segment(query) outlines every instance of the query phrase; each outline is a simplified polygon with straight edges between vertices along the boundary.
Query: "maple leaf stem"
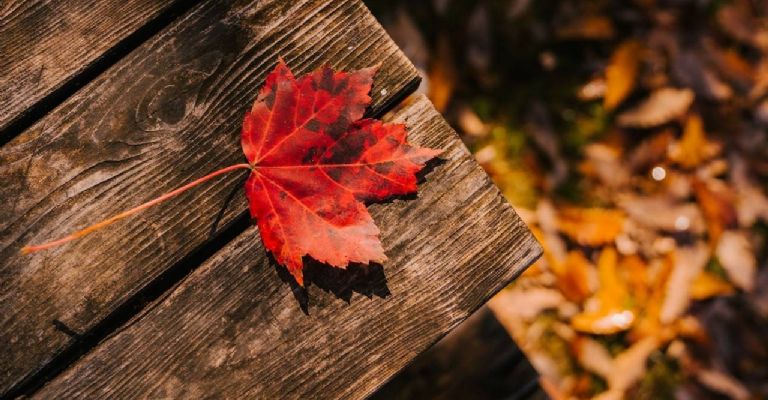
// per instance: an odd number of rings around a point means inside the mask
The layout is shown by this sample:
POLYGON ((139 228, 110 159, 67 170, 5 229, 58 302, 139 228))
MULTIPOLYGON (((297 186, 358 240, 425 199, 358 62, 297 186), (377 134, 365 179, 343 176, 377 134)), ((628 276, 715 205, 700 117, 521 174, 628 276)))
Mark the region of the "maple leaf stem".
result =
POLYGON ((146 209, 170 199, 196 186, 216 177, 238 169, 245 169, 252 170, 252 166, 248 164, 242 163, 220 169, 149 201, 126 211, 77 231, 59 239, 38 245, 30 245, 24 246, 21 250, 22 254, 27 254, 38 251, 61 245, 86 235, 146 209))

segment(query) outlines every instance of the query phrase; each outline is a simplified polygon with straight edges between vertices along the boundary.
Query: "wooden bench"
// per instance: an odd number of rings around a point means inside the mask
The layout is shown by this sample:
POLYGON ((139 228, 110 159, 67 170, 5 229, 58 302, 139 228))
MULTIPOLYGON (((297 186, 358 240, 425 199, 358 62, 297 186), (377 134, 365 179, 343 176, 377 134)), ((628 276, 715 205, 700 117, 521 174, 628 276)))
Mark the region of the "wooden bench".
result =
POLYGON ((359 0, 248 1, 242 0, 162 1, 142 0, 84 1, 12 0, 0 6, 0 196, 0 389, 3 398, 24 395, 41 398, 362 397, 368 395, 512 280, 540 255, 540 247, 455 134, 423 96, 406 97, 418 86, 418 74, 359 0), (241 119, 279 55, 300 75, 325 63, 344 71, 382 63, 374 83, 369 115, 378 116, 399 105, 386 119, 407 123, 412 143, 446 150, 442 162, 427 174, 416 198, 370 205, 389 259, 383 266, 352 267, 345 271, 314 264, 306 269, 307 289, 298 288, 265 252, 256 227, 250 224, 241 185, 245 176, 236 174, 186 193, 162 205, 64 247, 30 255, 19 254, 22 245, 57 237, 157 196, 189 180, 244 159, 238 143, 241 119))

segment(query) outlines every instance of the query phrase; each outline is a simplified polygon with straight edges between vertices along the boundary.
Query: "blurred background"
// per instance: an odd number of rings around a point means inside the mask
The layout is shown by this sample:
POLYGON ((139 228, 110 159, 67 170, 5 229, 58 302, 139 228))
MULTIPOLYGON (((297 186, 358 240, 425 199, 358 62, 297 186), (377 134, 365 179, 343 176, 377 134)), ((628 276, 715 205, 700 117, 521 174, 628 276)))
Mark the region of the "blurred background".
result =
POLYGON ((421 88, 457 131, 542 244, 546 254, 516 282, 377 393, 373 398, 734 399, 768 399, 768 166, 768 2, 761 0, 421 0, 366 0, 369 7, 424 76, 421 88))

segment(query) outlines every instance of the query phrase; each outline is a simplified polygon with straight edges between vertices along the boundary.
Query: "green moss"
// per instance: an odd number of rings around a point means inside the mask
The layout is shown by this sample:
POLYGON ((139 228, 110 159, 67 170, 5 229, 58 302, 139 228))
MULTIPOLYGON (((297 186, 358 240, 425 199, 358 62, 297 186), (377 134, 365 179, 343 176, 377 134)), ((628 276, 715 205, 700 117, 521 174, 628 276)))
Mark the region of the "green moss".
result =
POLYGON ((650 356, 648 370, 636 387, 628 394, 627 398, 635 400, 659 400, 674 399, 675 388, 681 384, 684 378, 683 374, 675 360, 659 352, 657 352, 650 356))
POLYGON ((705 268, 706 271, 711 273, 715 275, 724 280, 728 281, 727 273, 726 272, 716 256, 713 256, 708 263, 705 268))

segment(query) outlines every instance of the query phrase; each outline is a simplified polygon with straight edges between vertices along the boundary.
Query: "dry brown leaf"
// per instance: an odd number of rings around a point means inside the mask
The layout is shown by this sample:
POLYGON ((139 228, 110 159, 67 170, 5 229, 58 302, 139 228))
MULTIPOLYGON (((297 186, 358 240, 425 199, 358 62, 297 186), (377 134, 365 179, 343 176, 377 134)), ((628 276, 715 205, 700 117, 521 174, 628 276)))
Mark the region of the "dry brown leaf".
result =
POLYGON ((705 46, 711 59, 722 75, 745 93, 750 90, 755 81, 755 68, 737 51, 733 49, 722 49, 718 47, 711 41, 706 41, 705 46))
POLYGON ((737 1, 725 5, 719 8, 717 15, 717 20, 724 31, 733 38, 741 42, 755 47, 761 49, 768 49, 768 29, 760 24, 758 19, 752 16, 751 5, 746 1, 737 1))
POLYGON ((462 106, 458 112, 458 120, 457 120, 459 127, 467 135, 478 138, 484 137, 489 133, 490 129, 489 125, 484 123, 476 113, 470 108, 466 106, 462 106))
POLYGON ((681 117, 685 114, 695 98, 693 92, 689 89, 662 88, 655 91, 642 103, 629 110, 619 115, 618 122, 619 126, 634 128, 647 128, 660 125, 681 117))
POLYGON ((697 371, 695 375, 699 382, 710 389, 728 396, 730 398, 736 400, 745 400, 750 398, 750 393, 737 379, 718 371, 705 369, 702 369, 697 371))
POLYGON ((587 370, 596 374, 606 379, 610 376, 614 368, 614 362, 613 358, 606 348, 600 343, 595 340, 584 336, 580 336, 574 341, 573 346, 576 358, 580 365, 587 370))
POLYGON ((754 251, 745 231, 737 231, 729 230, 722 233, 716 249, 717 258, 727 273, 730 280, 738 287, 746 291, 752 291, 754 288, 757 265, 754 251))
POLYGON ((628 349, 617 356, 614 361, 614 368, 606 378, 609 388, 623 392, 632 386, 642 377, 645 372, 645 367, 648 357, 660 347, 657 339, 652 337, 647 337, 634 344, 628 349))
POLYGON ((679 203, 672 199, 663 195, 650 197, 633 196, 623 199, 620 203, 621 207, 627 214, 630 219, 644 226, 654 229, 671 232, 678 232, 687 231, 698 234, 703 233, 705 229, 705 223, 701 212, 695 204, 691 203, 679 203))
POLYGON ((630 169, 634 171, 651 166, 660 162, 664 159, 668 148, 674 138, 672 129, 665 129, 660 132, 643 141, 630 152, 628 165, 630 169))
POLYGON ((584 209, 573 208, 567 209, 560 213, 558 220, 558 226, 561 231, 579 244, 587 246, 598 246, 604 244, 613 242, 620 233, 622 233, 625 218, 623 212, 617 210, 598 208, 592 208, 584 209))
POLYGON ((545 246, 545 256, 551 264, 563 262, 567 255, 565 243, 558 233, 558 216, 555 208, 551 201, 544 199, 538 203, 536 212, 537 218, 542 234, 542 242, 545 246))
POLYGON ((615 188, 627 184, 629 181, 630 176, 629 172, 626 168, 626 164, 622 158, 620 152, 615 147, 600 143, 593 143, 585 147, 584 151, 586 158, 585 162, 586 171, 596 176, 606 187, 615 188))
POLYGON ((756 100, 764 96, 767 91, 768 93, 768 57, 764 57, 761 61, 757 66, 755 72, 755 82, 749 93, 749 98, 752 100, 756 100))
POLYGON ((764 221, 768 221, 768 198, 759 187, 748 175, 748 169, 747 162, 741 157, 734 154, 729 157, 732 167, 731 169, 730 180, 736 192, 736 209, 739 225, 743 227, 750 227, 759 219, 764 221))
POLYGON ((602 77, 597 77, 592 79, 584 85, 580 87, 577 93, 578 98, 583 101, 593 101, 604 97, 606 90, 606 80, 602 77))
POLYGON ((655 338, 649 337, 639 341, 613 359, 603 345, 591 339, 583 338, 576 343, 577 359, 584 368, 604 378, 608 384, 609 392, 622 394, 639 380, 643 376, 648 357, 660 347, 658 342, 655 338))
POLYGON ((678 143, 674 143, 669 149, 669 158, 673 161, 685 168, 693 168, 699 166, 705 161, 710 159, 719 154, 721 147, 719 144, 708 141, 704 129, 702 119, 696 114, 692 114, 687 118, 682 138, 678 143))
POLYGON ((691 286, 695 278, 700 275, 710 258, 710 250, 703 242, 697 242, 694 246, 684 247, 678 247, 674 254, 674 265, 666 285, 664 301, 659 315, 659 319, 662 324, 670 324, 683 315, 689 305, 691 297, 691 286))
POLYGON ((714 247, 718 243, 720 236, 725 229, 731 228, 737 226, 737 217, 735 209, 733 205, 733 196, 729 189, 722 184, 722 182, 714 180, 703 181, 699 179, 694 179, 693 183, 693 187, 696 198, 702 210, 708 226, 710 244, 714 247))
POLYGON ((533 319, 541 312, 548 309, 555 309, 566 301, 557 290, 541 288, 522 289, 512 288, 500 292, 495 296, 492 304, 494 311, 505 315, 505 318, 515 319, 526 321, 533 319))
POLYGON ((635 86, 640 60, 640 54, 642 47, 640 43, 634 40, 627 40, 617 47, 612 56, 609 64, 606 68, 606 81, 604 101, 604 107, 609 110, 616 108, 631 92, 635 86))

